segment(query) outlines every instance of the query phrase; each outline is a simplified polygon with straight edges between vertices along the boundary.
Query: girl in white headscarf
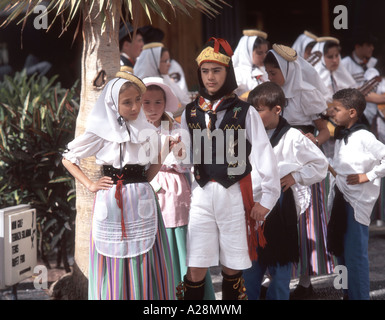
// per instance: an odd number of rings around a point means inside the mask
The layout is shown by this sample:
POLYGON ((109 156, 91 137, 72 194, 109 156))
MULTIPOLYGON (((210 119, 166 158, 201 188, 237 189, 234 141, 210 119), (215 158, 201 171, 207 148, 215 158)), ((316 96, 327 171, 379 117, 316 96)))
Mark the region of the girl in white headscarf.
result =
POLYGON ((175 299, 173 273, 168 242, 157 200, 149 183, 160 168, 160 142, 155 127, 147 122, 141 108, 141 97, 146 88, 141 80, 129 73, 120 71, 116 77, 107 83, 89 116, 85 132, 68 144, 68 149, 63 156, 63 164, 73 176, 91 192, 95 193, 90 244, 89 289, 89 299, 134 300, 175 299), (103 170, 102 177, 97 180, 87 176, 79 167, 80 159, 95 156, 96 164, 101 165, 103 170))
POLYGON ((306 60, 310 55, 312 48, 315 44, 316 42, 317 36, 308 31, 305 30, 295 41, 292 46, 292 48, 296 51, 298 55, 306 60))
POLYGON ((240 40, 237 47, 234 52, 233 60, 234 70, 238 86, 235 92, 238 96, 242 97, 243 94, 253 89, 259 84, 268 80, 268 78, 263 63, 263 61, 267 53, 269 44, 267 40, 267 33, 257 30, 243 30, 243 36, 240 40))
POLYGON ((187 104, 191 102, 190 97, 188 93, 187 87, 183 89, 169 76, 169 70, 171 66, 170 54, 167 48, 165 48, 163 44, 159 42, 153 42, 146 44, 143 48, 143 50, 137 60, 133 70, 135 75, 140 78, 143 79, 147 77, 159 77, 163 78, 165 84, 167 84, 172 90, 179 100, 180 106, 184 108, 187 104))
MULTIPOLYGON (((273 49, 267 55, 265 59, 265 65, 270 81, 274 82, 281 86, 285 94, 287 100, 287 104, 283 116, 291 125, 303 131, 316 145, 320 146, 329 139, 329 132, 325 120, 321 118, 321 114, 325 112, 327 108, 326 101, 321 92, 309 83, 303 81, 303 77, 300 65, 297 60, 297 53, 291 48, 285 46, 273 44, 273 49), (317 130, 319 133, 315 136, 317 130)), ((312 293, 312 286, 310 280, 310 275, 328 274, 333 273, 334 267, 334 262, 326 249, 326 240, 327 216, 325 192, 325 186, 324 181, 311 186, 312 194, 311 201, 309 207, 300 217, 299 222, 300 254, 300 263, 295 269, 296 273, 300 276, 300 280, 292 298, 298 298, 312 293)))
POLYGON ((284 46, 275 44, 272 50, 269 51, 264 61, 269 80, 276 83, 281 86, 285 94, 287 100, 287 104, 283 116, 292 126, 300 128, 313 142, 319 146, 329 139, 329 133, 326 125, 326 121, 321 118, 321 114, 325 112, 327 107, 326 102, 321 92, 309 83, 303 81, 303 76, 300 65, 297 60, 297 53, 291 48, 284 46), (314 128, 319 132, 316 138, 314 135, 314 128))
MULTIPOLYGON (((340 52, 341 50, 338 39, 330 37, 321 37, 323 38, 318 38, 317 43, 313 48, 313 52, 318 51, 322 53, 322 58, 314 67, 324 84, 327 90, 325 95, 328 105, 328 109, 327 114, 329 118, 328 123, 329 132, 332 137, 334 136, 334 130, 336 125, 333 122, 331 118, 333 114, 332 101, 332 96, 339 90, 347 88, 353 88, 357 87, 355 80, 340 62, 341 60, 340 52)), ((334 139, 330 139, 322 146, 327 157, 331 159, 333 158, 334 150, 334 139)))
POLYGON ((322 53, 322 59, 314 67, 320 76, 325 85, 328 90, 326 99, 327 103, 331 103, 333 94, 339 90, 347 88, 356 88, 357 85, 354 79, 344 66, 340 63, 341 59, 340 53, 341 49, 338 39, 330 37, 318 38, 318 41, 312 50, 312 52, 319 51, 322 53))

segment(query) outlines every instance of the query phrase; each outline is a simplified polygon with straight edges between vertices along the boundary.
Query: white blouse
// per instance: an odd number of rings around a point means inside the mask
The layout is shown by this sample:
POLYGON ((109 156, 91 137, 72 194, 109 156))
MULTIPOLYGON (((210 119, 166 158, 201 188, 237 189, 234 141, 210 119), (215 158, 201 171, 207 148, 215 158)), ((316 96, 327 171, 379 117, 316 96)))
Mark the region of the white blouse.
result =
MULTIPOLYGON (((335 183, 343 194, 346 201, 353 207, 356 221, 369 227, 371 213, 380 192, 380 178, 385 176, 385 145, 380 142, 372 133, 366 130, 359 130, 350 134, 346 145, 343 139, 335 141, 334 157, 332 161, 332 166, 337 173, 336 179, 332 179, 332 191, 335 183), (364 172, 367 176, 370 182, 354 185, 348 185, 346 181, 348 175, 353 174, 362 174, 364 172)), ((334 195, 330 194, 329 205, 331 206, 333 202, 334 195)))
MULTIPOLYGON (((68 144, 68 150, 62 155, 68 160, 77 165, 80 165, 80 159, 95 156, 97 165, 111 165, 116 168, 120 168, 120 163, 119 158, 120 150, 119 143, 105 140, 90 132, 85 132, 84 134, 78 137, 68 144)), ((156 163, 158 155, 160 151, 159 146, 159 139, 154 126, 154 133, 149 140, 142 143, 132 143, 129 141, 121 143, 122 151, 122 164, 123 168, 127 164, 149 165, 149 163, 156 163)))

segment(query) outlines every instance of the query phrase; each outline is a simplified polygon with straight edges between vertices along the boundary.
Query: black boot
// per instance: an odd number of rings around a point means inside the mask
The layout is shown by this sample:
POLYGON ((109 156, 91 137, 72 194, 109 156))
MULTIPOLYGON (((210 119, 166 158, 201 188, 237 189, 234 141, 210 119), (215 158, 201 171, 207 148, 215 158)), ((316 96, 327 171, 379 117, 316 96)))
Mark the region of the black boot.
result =
POLYGON ((242 277, 243 272, 241 271, 234 275, 230 276, 226 274, 222 271, 223 280, 222 283, 222 300, 247 300, 246 287, 245 289, 243 275, 242 277))
POLYGON ((195 282, 188 280, 186 276, 184 276, 184 281, 180 283, 176 289, 177 289, 177 293, 176 293, 178 301, 179 300, 203 300, 204 294, 205 283, 205 279, 201 280, 202 281, 195 282))

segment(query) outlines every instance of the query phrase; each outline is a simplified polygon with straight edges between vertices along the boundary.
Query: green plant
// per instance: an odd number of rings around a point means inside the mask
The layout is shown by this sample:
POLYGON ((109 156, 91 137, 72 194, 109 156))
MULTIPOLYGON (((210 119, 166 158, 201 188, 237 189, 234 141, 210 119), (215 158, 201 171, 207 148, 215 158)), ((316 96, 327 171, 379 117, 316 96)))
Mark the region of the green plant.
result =
POLYGON ((77 114, 79 106, 76 85, 69 90, 61 88, 60 83, 55 83, 56 77, 50 78, 35 76, 27 77, 25 72, 17 73, 12 77, 6 76, 0 87, 0 208, 29 202, 37 211, 37 220, 39 231, 40 254, 43 260, 55 249, 63 249, 62 245, 73 238, 73 229, 75 217, 75 193, 74 181, 61 164, 61 155, 65 148, 67 143, 73 139, 77 114))

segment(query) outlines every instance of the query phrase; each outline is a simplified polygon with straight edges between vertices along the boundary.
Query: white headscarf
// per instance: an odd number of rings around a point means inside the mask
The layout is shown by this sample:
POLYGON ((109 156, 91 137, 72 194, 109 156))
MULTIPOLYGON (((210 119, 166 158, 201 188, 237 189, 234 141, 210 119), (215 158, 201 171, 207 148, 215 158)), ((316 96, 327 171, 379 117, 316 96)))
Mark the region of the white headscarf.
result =
POLYGON ((108 141, 120 143, 129 141, 133 143, 141 143, 147 140, 144 134, 140 134, 144 129, 151 129, 155 132, 155 127, 147 122, 146 118, 142 110, 140 112, 137 119, 133 121, 124 121, 120 116, 118 111, 119 91, 123 84, 130 81, 122 78, 114 78, 108 82, 98 99, 87 120, 86 132, 90 132, 108 141))
MULTIPOLYGON (((282 88, 289 103, 295 105, 295 107, 291 109, 303 112, 304 115, 311 116, 318 115, 326 110, 326 102, 320 91, 309 83, 303 81, 303 77, 300 64, 297 60, 293 61, 288 61, 272 49, 271 51, 277 60, 284 78, 285 82, 282 88)), ((294 114, 289 117, 284 117, 292 124, 298 124, 291 120, 298 119, 300 123, 301 118, 299 114, 294 114)))
POLYGON ((149 43, 149 48, 144 47, 135 64, 133 71, 136 76, 142 79, 148 77, 157 77, 161 76, 159 69, 161 56, 161 51, 163 46, 159 42, 159 46, 151 47, 149 43))
POLYGON ((331 73, 326 67, 324 56, 324 47, 326 43, 325 41, 322 42, 318 42, 313 48, 312 52, 319 51, 322 53, 321 61, 317 63, 314 67, 323 82, 328 89, 327 99, 329 103, 333 94, 332 88, 331 75, 332 74, 335 81, 337 85, 337 90, 348 88, 353 88, 357 87, 356 82, 352 76, 341 63, 341 60, 337 69, 331 73))
POLYGON ((305 50, 308 45, 312 42, 316 41, 314 38, 310 37, 306 31, 297 38, 292 46, 293 49, 297 52, 298 56, 303 57, 304 57, 305 50))
POLYGON ((299 56, 298 56, 297 60, 300 65, 302 73, 303 81, 304 81, 310 84, 319 90, 322 94, 327 95, 328 93, 328 89, 315 68, 308 62, 303 58, 299 56))
POLYGON ((250 67, 250 70, 253 66, 253 47, 255 42, 257 38, 257 36, 248 36, 244 35, 240 40, 234 52, 234 55, 232 56, 233 66, 235 68, 239 66, 243 66, 250 67))

